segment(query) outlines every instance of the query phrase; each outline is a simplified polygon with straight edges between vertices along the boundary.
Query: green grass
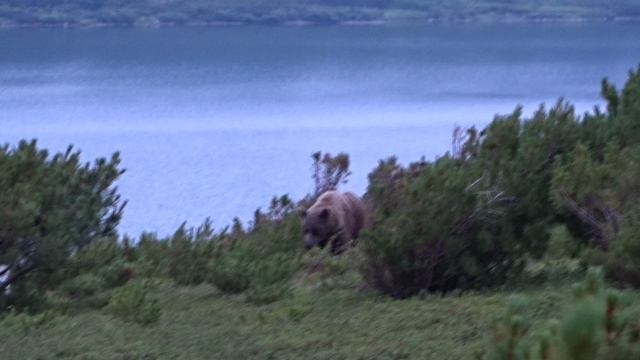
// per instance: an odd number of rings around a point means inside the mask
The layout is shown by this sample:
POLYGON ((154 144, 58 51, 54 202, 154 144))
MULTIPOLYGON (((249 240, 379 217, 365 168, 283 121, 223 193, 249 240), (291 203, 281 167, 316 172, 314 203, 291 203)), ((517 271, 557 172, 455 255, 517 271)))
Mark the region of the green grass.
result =
MULTIPOLYGON (((469 359, 475 350, 482 349, 484 337, 490 328, 492 319, 502 311, 511 292, 482 292, 459 295, 417 297, 406 300, 393 300, 350 285, 336 283, 328 286, 299 286, 291 296, 268 305, 256 306, 243 300, 243 295, 225 295, 209 286, 182 287, 166 284, 158 286, 153 295, 159 298, 163 311, 159 323, 145 327, 113 317, 104 310, 93 310, 56 318, 43 324, 29 326, 7 325, 7 320, 0 322, 0 353, 3 359, 285 359, 469 359)), ((570 286, 540 286, 514 293, 529 295, 531 302, 529 314, 536 324, 560 315, 563 307, 571 299, 570 286)), ((636 296, 634 307, 640 308, 640 296, 636 296)))

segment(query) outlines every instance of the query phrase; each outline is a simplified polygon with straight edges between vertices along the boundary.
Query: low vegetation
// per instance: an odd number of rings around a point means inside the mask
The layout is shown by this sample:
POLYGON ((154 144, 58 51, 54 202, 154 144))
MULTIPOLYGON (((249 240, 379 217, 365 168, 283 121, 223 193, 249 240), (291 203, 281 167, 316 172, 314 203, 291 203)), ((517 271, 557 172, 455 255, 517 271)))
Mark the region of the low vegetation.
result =
MULTIPOLYGON (((526 307, 518 307, 518 314, 525 318, 527 326, 526 336, 535 339, 548 328, 551 319, 562 319, 573 302, 573 290, 565 283, 531 286, 522 290, 499 290, 466 292, 462 294, 426 294, 399 301, 359 287, 357 272, 332 272, 328 270, 292 281, 293 288, 287 297, 275 302, 259 305, 248 302, 242 294, 227 294, 209 285, 181 286, 171 282, 157 281, 149 288, 162 311, 156 322, 147 325, 113 314, 109 309, 85 311, 73 314, 50 311, 33 315, 9 312, 0 321, 1 350, 4 359, 169 359, 174 358, 207 359, 213 358, 236 359, 470 359, 481 355, 488 359, 507 359, 507 357, 493 357, 495 327, 511 308, 511 297, 526 298, 526 307)), ((632 290, 625 292, 625 311, 640 311, 640 292, 632 290)), ((323 259, 319 254, 310 254, 308 264, 323 259)))
POLYGON ((477 359, 546 359, 550 360, 569 359, 583 360, 598 359, 636 359, 640 357, 640 314, 637 309, 631 305, 631 298, 634 294, 605 288, 601 272, 593 268, 587 275, 583 283, 574 285, 573 292, 574 302, 564 310, 559 320, 552 319, 535 334, 531 331, 532 321, 527 313, 528 299, 523 297, 513 297, 504 313, 496 319, 487 344, 487 351, 477 351, 477 359))
POLYGON ((263 0, 230 1, 226 0, 203 1, 183 0, 154 1, 90 0, 4 0, 0 6, 0 26, 155 26, 241 24, 284 24, 291 23, 336 24, 342 23, 412 21, 463 21, 594 20, 637 19, 640 15, 640 9, 634 0, 618 0, 614 1, 598 0, 478 0, 441 1, 431 0, 351 0, 347 1, 323 0, 289 0, 276 2, 263 0))
POLYGON ((601 90, 608 106, 580 116, 563 100, 548 109, 542 107, 529 118, 523 118, 520 110, 498 117, 484 129, 455 129, 451 151, 432 161, 422 160, 403 166, 394 157, 381 161, 371 173, 364 200, 371 209, 371 222, 356 247, 336 258, 320 250, 303 253, 298 208, 310 205, 324 191, 341 186, 350 176, 348 155, 312 154, 314 187, 306 198, 295 201, 286 196, 274 197, 266 210, 257 209, 248 225, 237 220, 230 226, 216 231, 209 220, 197 228, 182 226, 165 239, 145 232, 138 239, 120 238, 115 231, 124 206, 113 184, 121 174, 118 155, 84 165, 73 151, 51 156, 31 141, 0 149, 0 346, 4 358, 209 358, 214 354, 223 358, 391 358, 572 359, 626 359, 638 356, 640 260, 640 188, 637 181, 640 167, 640 70, 632 70, 621 91, 604 79, 601 90), (513 292, 524 297, 507 300, 513 292))

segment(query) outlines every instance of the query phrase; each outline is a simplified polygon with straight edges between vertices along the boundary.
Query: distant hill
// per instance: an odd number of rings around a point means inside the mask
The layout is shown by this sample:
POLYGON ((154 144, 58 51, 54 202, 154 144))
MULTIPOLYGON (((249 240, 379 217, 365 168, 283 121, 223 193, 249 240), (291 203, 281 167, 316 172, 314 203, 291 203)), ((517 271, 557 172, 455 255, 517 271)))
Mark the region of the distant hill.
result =
POLYGON ((640 0, 414 0, 0 0, 0 27, 25 26, 152 26, 238 24, 281 24, 296 23, 327 24, 419 21, 442 22, 489 21, 610 21, 630 19, 640 19, 640 0))

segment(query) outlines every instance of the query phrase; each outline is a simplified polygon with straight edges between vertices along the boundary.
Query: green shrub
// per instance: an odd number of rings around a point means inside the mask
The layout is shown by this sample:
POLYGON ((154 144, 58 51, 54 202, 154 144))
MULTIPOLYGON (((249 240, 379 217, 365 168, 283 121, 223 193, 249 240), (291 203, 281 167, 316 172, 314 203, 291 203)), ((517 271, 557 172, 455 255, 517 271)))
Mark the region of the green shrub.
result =
POLYGON ((133 250, 128 243, 126 237, 121 243, 114 237, 110 238, 101 239, 82 249, 70 257, 68 265, 65 272, 65 277, 71 279, 88 274, 92 274, 103 282, 103 289, 108 289, 122 285, 133 277, 135 273, 134 265, 129 261, 133 260, 133 250))
POLYGON ((526 318, 526 310, 528 306, 528 300, 523 297, 511 297, 508 302, 505 312, 494 320, 490 340, 487 344, 485 352, 477 355, 478 358, 484 358, 493 360, 504 359, 526 359, 526 350, 523 345, 523 339, 527 334, 531 326, 531 322, 526 318))
POLYGON ((198 284, 204 282, 207 277, 207 265, 210 259, 213 257, 217 238, 214 234, 211 222, 208 218, 203 224, 196 229, 186 230, 184 223, 169 240, 168 257, 168 276, 178 284, 187 285, 198 284))
POLYGON ((318 273, 324 278, 328 278, 343 275, 352 268, 358 269, 354 254, 355 249, 348 249, 339 256, 336 256, 328 252, 318 248, 314 248, 305 253, 301 260, 303 270, 308 274, 318 273))
POLYGON ((276 254, 259 259, 254 251, 244 251, 237 248, 220 256, 211 262, 209 270, 210 272, 210 282, 223 292, 236 293, 240 293, 251 288, 252 294, 247 296, 254 298, 258 298, 260 293, 283 294, 287 293, 286 286, 287 281, 291 276, 295 269, 295 262, 286 255, 282 254, 276 254))
POLYGON ((291 288, 289 284, 285 281, 278 282, 280 283, 262 284, 253 285, 244 293, 244 297, 247 302, 257 305, 263 305, 275 302, 290 294, 291 288))
POLYGON ((289 280, 297 267, 297 262, 293 259, 291 254, 281 253, 276 253, 261 261, 254 262, 251 271, 252 277, 250 281, 250 285, 244 297, 250 302, 256 304, 265 304, 273 302, 282 298, 290 293, 291 287, 289 280))
POLYGON ((94 271, 97 269, 111 265, 114 261, 125 260, 125 252, 123 246, 119 243, 117 237, 112 237, 98 239, 70 256, 66 269, 66 273, 67 277, 74 277, 88 271, 94 271))
POLYGON ((521 276, 514 279, 508 284, 513 287, 523 286, 527 287, 534 284, 565 284, 574 282, 584 277, 586 271, 586 267, 583 260, 576 258, 566 258, 556 259, 545 257, 544 259, 538 260, 530 260, 521 276))
POLYGON ((300 221, 290 205, 288 211, 274 211, 274 204, 266 214, 256 211, 256 222, 253 228, 240 236, 232 233, 230 237, 216 248, 216 252, 208 266, 208 280, 219 289, 224 292, 237 293, 248 291, 245 297, 249 302, 258 303, 266 303, 274 301, 288 293, 288 281, 295 271, 299 268, 298 257, 300 247, 299 238, 301 232, 300 221))
POLYGON ((155 233, 143 232, 140 236, 136 246, 137 259, 136 264, 140 276, 145 277, 153 277, 168 278, 169 260, 169 253, 170 245, 168 239, 159 239, 155 233))
POLYGON ((504 360, 510 359, 585 360, 634 359, 640 358, 640 319, 638 315, 628 311, 629 298, 625 294, 618 291, 605 288, 602 272, 598 269, 590 269, 583 282, 574 287, 575 302, 565 310, 560 320, 553 320, 537 334, 530 332, 530 322, 526 314, 526 300, 519 299, 511 302, 507 308, 505 314, 498 318, 489 337, 485 351, 475 356, 479 359, 504 360))
POLYGON ((284 282, 290 278, 296 268, 295 255, 277 252, 272 254, 258 247, 260 243, 252 241, 255 239, 242 239, 239 243, 221 253, 210 263, 209 272, 209 279, 211 283, 224 292, 237 293, 242 292, 252 287, 268 288, 272 285, 284 282))
POLYGON ((208 270, 209 274, 208 280, 221 291, 232 293, 238 293, 247 289, 250 284, 252 274, 250 270, 251 267, 250 260, 243 257, 242 251, 238 250, 229 250, 226 254, 220 255, 214 260, 210 262, 208 270))
POLYGON ((404 297, 414 295, 421 291, 448 291, 458 288, 482 287, 502 283, 513 273, 519 272, 524 263, 522 256, 526 248, 515 244, 508 226, 502 226, 503 199, 500 191, 485 181, 481 169, 473 164, 446 156, 433 163, 415 163, 398 175, 385 174, 386 168, 395 173, 399 170, 382 162, 371 178, 369 193, 375 205, 372 225, 365 231, 362 243, 365 256, 363 274, 368 283, 383 292, 395 297, 404 297), (388 179, 395 177, 395 190, 387 190, 388 179), (384 197, 390 193, 395 198, 391 202, 384 197))
POLYGON ((183 223, 171 237, 160 239, 154 233, 143 233, 134 249, 136 259, 134 271, 142 277, 155 278, 168 278, 181 285, 193 285, 201 283, 207 280, 209 270, 208 265, 215 254, 217 245, 224 232, 215 234, 210 219, 206 219, 204 223, 196 228, 188 228, 183 223))
POLYGON ((640 286, 640 269, 637 264, 640 259, 640 240, 637 235, 640 228, 640 186, 637 180, 640 175, 640 148, 637 144, 640 137, 640 128, 636 125, 640 110, 640 68, 630 73, 622 91, 618 90, 605 79, 602 84, 602 93, 607 103, 607 114, 597 110, 592 114, 586 114, 580 125, 580 140, 571 151, 555 160, 550 196, 554 205, 579 245, 587 244, 588 248, 583 259, 592 264, 605 266, 609 278, 636 286, 640 286))
POLYGON ((571 151, 579 137, 579 119, 572 106, 561 100, 548 110, 542 105, 530 118, 522 119, 522 109, 518 108, 510 115, 497 117, 491 124, 481 131, 477 141, 472 135, 469 140, 471 143, 467 152, 471 154, 465 161, 474 163, 483 170, 484 175, 492 186, 503 193, 504 199, 508 199, 509 205, 504 211, 502 220, 504 235, 511 238, 515 246, 523 247, 533 257, 538 258, 542 256, 547 247, 549 229, 556 221, 558 215, 553 208, 549 194, 553 175, 554 159, 571 151))
POLYGON ((640 285, 640 268, 636 265, 640 259, 640 239, 637 235, 640 228, 640 187, 637 183, 637 178, 640 174, 640 147, 634 146, 621 149, 611 145, 604 150, 602 159, 598 159, 593 152, 581 145, 565 160, 558 163, 553 181, 552 193, 556 206, 566 212, 567 216, 578 224, 579 236, 575 242, 578 246, 585 245, 589 246, 589 251, 584 252, 586 261, 592 264, 605 266, 609 278, 636 286, 640 285))
POLYGON ((141 277, 152 278, 167 278, 181 285, 199 284, 206 281, 214 285, 223 292, 240 293, 253 286, 271 290, 271 285, 282 282, 290 277, 294 270, 296 256, 299 247, 300 222, 296 215, 294 203, 287 196, 273 197, 267 212, 263 213, 260 209, 256 210, 253 224, 247 231, 237 219, 232 226, 215 233, 208 218, 199 228, 187 229, 184 224, 170 237, 161 240, 153 233, 143 233, 133 250, 136 260, 132 267, 141 277))
POLYGON ((613 251, 617 257, 625 257, 634 261, 640 263, 640 202, 627 206, 627 210, 621 224, 620 233, 616 243, 613 247, 613 251))
POLYGON ((0 269, 2 275, 0 282, 0 304, 24 308, 34 304, 34 297, 40 296, 64 278, 65 270, 71 255, 100 239, 112 237, 121 217, 124 206, 113 184, 123 172, 118 168, 120 160, 117 153, 108 160, 103 158, 96 160, 94 164, 81 164, 79 152, 73 152, 71 147, 65 152, 50 157, 47 151, 38 149, 35 139, 31 142, 21 141, 15 148, 7 145, 0 147, 0 236, 0 269), (10 286, 12 291, 6 291, 10 286))
POLYGON ((99 309, 105 307, 109 302, 113 289, 124 284, 133 278, 135 274, 135 265, 126 261, 133 260, 133 249, 127 243, 127 238, 119 243, 115 237, 101 239, 71 255, 64 273, 65 280, 47 297, 52 301, 51 306, 69 313, 75 313, 92 309, 99 309))
POLYGON ((111 299, 114 289, 107 290, 101 290, 90 295, 71 297, 65 293, 59 290, 53 292, 49 292, 46 297, 47 301, 47 311, 52 310, 58 311, 67 315, 72 316, 78 314, 85 313, 89 311, 102 309, 108 305, 111 299))
POLYGON ((607 113, 596 110, 580 119, 572 106, 561 100, 548 110, 543 105, 529 119, 523 119, 520 107, 508 116, 500 116, 481 131, 455 129, 452 153, 430 162, 422 160, 403 168, 394 157, 381 162, 370 175, 366 197, 373 207, 372 224, 364 235, 363 246, 366 258, 362 273, 371 286, 395 297, 411 296, 421 291, 441 291, 498 285, 517 277, 525 264, 525 259, 551 261, 560 257, 573 257, 599 249, 609 258, 600 263, 611 265, 608 274, 619 279, 637 280, 640 240, 637 236, 640 224, 640 148, 637 144, 640 134, 637 117, 640 112, 640 69, 631 72, 623 90, 619 92, 605 80, 601 91, 608 103, 607 113))
POLYGON ((628 256, 617 253, 604 251, 600 249, 589 249, 583 252, 582 257, 586 263, 595 266, 600 266, 604 268, 609 279, 621 285, 630 285, 636 287, 640 287, 640 266, 637 261, 632 259, 628 256))
POLYGON ((132 281, 123 286, 115 291, 108 305, 107 310, 111 313, 126 320, 133 321, 142 325, 150 325, 158 321, 161 315, 161 308, 156 298, 149 296, 150 286, 148 281, 132 281))
POLYGON ((560 259, 573 258, 578 255, 578 241, 573 238, 565 225, 560 224, 555 226, 550 229, 549 244, 546 253, 546 257, 552 259, 560 259))
POLYGON ((60 285, 59 289, 66 295, 73 298, 83 298, 94 294, 105 289, 106 287, 106 283, 104 279, 96 275, 89 273, 85 273, 67 281, 60 285))
POLYGON ((340 256, 336 256, 327 251, 317 248, 315 248, 304 253, 300 260, 300 269, 297 271, 294 283, 295 287, 302 287, 315 289, 319 288, 325 291, 329 291, 337 289, 357 289, 362 287, 363 283, 363 279, 360 271, 363 263, 363 256, 361 248, 357 246, 352 248, 346 249, 340 256))
POLYGON ((497 118, 480 133, 472 127, 465 132, 458 128, 454 133, 454 151, 430 163, 423 159, 404 168, 393 158, 382 162, 371 174, 367 197, 373 205, 373 223, 364 236, 365 265, 362 272, 370 285, 395 297, 411 296, 421 291, 441 291, 498 285, 518 275, 525 266, 525 256, 541 257, 547 246, 548 230, 555 216, 551 210, 549 195, 554 158, 570 150, 578 137, 578 122, 572 107, 560 101, 547 112, 542 106, 530 119, 522 120, 520 108, 510 115, 497 118))

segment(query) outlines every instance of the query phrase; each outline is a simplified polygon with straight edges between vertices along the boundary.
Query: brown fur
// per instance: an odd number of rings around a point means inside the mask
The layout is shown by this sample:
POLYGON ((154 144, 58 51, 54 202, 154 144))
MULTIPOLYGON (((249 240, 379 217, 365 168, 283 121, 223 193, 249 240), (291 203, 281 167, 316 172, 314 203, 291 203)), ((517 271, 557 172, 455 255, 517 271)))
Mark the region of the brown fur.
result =
POLYGON ((305 247, 309 249, 315 246, 319 246, 323 248, 330 243, 332 253, 337 254, 343 251, 345 246, 349 244, 353 245, 359 236, 361 229, 365 226, 366 220, 366 211, 365 206, 358 196, 350 192, 341 193, 336 191, 327 191, 321 195, 313 205, 305 211, 300 212, 304 219, 304 224, 303 228, 305 240, 305 247))

